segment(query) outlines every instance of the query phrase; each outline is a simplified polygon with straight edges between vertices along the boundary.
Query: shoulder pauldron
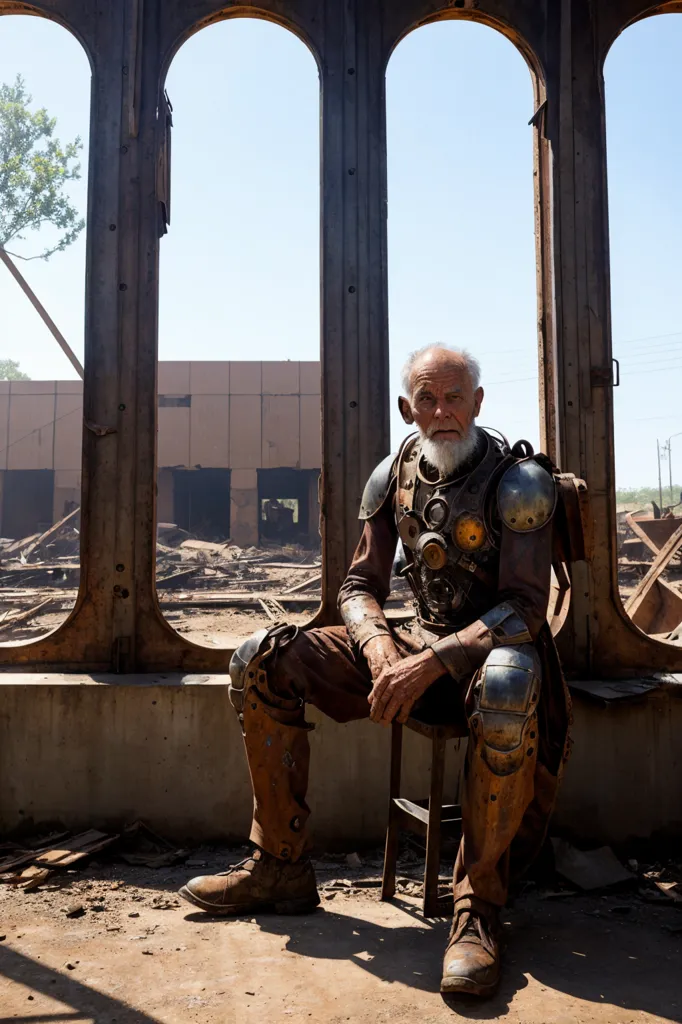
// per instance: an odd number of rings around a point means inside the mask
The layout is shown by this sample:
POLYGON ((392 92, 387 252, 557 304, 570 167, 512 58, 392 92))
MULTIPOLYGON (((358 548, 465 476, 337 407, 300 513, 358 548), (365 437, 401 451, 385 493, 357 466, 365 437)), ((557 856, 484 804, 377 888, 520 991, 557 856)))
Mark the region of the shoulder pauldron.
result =
POLYGON ((384 459, 374 470, 366 483, 363 493, 359 515, 359 520, 369 520, 381 509, 388 496, 395 478, 394 467, 397 455, 391 454, 384 459))
POLYGON ((555 510, 557 499, 557 491, 554 477, 532 457, 517 462, 506 471, 500 481, 498 489, 498 508, 502 522, 513 532, 531 532, 539 529, 551 519, 555 510))

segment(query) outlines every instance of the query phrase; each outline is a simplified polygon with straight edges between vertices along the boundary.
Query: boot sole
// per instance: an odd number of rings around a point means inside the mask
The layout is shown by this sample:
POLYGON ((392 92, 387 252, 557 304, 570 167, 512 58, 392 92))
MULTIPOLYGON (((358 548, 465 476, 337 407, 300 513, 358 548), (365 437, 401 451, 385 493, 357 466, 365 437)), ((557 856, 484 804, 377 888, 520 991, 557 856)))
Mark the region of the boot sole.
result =
POLYGON ((481 997, 493 995, 499 984, 499 979, 487 984, 478 983, 469 978, 462 976, 458 977, 447 977, 442 979, 440 989, 441 994, 455 994, 481 996, 481 997))
POLYGON ((256 901, 250 904, 236 904, 218 905, 202 900, 191 892, 185 884, 178 891, 179 895, 192 904, 205 912, 222 916, 239 916, 261 912, 273 912, 280 915, 293 915, 302 914, 313 911, 320 903, 320 898, 317 892, 312 896, 286 900, 256 901))

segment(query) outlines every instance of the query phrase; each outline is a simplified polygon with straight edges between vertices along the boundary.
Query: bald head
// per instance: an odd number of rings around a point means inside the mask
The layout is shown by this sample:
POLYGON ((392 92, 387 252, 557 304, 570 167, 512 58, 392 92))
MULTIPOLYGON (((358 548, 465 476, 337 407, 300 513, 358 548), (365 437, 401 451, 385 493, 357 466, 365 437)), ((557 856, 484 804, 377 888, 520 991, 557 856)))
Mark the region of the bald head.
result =
POLYGON ((470 454, 476 440, 474 428, 475 419, 480 410, 484 392, 479 383, 480 369, 478 362, 466 351, 451 349, 445 346, 430 346, 413 354, 406 363, 403 374, 404 395, 399 398, 400 411, 405 422, 416 426, 423 440, 422 450, 433 464, 444 472, 447 467, 451 470, 470 454))
POLYGON ((443 345, 429 345, 410 354, 403 368, 402 375, 402 382, 403 392, 406 397, 411 398, 413 387, 413 374, 423 368, 429 371, 437 372, 453 368, 469 374, 474 392, 480 386, 480 364, 466 349, 456 349, 443 345))

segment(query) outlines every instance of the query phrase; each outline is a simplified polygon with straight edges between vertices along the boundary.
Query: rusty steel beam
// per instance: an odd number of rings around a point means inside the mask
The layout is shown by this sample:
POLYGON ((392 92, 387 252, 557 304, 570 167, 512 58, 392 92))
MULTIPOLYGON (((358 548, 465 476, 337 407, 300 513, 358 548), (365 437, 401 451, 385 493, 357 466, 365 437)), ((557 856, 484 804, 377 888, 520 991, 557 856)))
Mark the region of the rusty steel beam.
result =
POLYGON ((5 265, 33 306, 77 372, 80 378, 83 379, 84 373, 83 367, 68 343, 33 291, 7 251, 0 244, 0 259, 5 265))

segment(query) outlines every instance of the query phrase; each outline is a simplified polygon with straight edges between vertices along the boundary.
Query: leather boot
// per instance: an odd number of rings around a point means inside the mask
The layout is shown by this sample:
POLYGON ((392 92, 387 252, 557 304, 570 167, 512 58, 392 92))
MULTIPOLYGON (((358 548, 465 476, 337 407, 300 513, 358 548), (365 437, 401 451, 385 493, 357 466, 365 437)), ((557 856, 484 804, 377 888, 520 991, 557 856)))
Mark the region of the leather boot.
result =
POLYGON ((313 910, 320 902, 314 871, 310 860, 306 858, 292 863, 278 858, 258 848, 249 857, 225 871, 215 875, 195 877, 180 888, 179 894, 200 909, 214 914, 237 915, 269 910, 282 914, 296 914, 313 910))
POLYGON ((450 937, 444 959, 441 992, 467 994, 482 996, 493 994, 498 983, 500 974, 500 956, 497 939, 499 910, 488 903, 483 910, 482 900, 468 899, 457 902, 450 937), (482 904, 477 908, 476 903, 482 904))

